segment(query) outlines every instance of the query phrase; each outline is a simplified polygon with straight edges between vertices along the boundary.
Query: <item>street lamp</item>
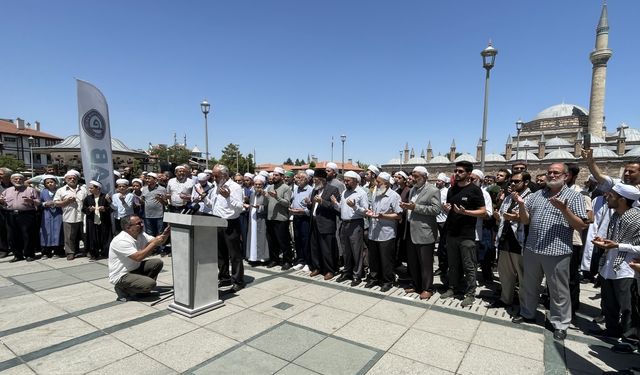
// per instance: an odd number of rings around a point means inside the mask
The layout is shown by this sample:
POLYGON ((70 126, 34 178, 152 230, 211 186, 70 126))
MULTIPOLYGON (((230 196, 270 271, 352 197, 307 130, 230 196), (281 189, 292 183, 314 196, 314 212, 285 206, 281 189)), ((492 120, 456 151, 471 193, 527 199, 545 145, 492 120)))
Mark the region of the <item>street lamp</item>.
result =
MULTIPOLYGON (((522 129, 524 122, 521 120, 523 119, 518 119, 515 124, 516 124, 517 134, 517 144, 516 159, 519 159, 520 137, 520 132, 522 129)), ((526 155, 526 151, 525 149, 525 153, 526 155)))
POLYGON ((35 139, 32 137, 34 136, 29 136, 28 140, 30 148, 30 154, 31 172, 31 176, 32 178, 35 176, 34 173, 34 169, 33 150, 33 146, 35 139))
POLYGON ((489 41, 489 45, 480 53, 483 59, 483 66, 486 71, 484 104, 483 119, 482 139, 481 162, 481 170, 485 171, 484 170, 485 165, 486 135, 487 124, 488 104, 489 85, 490 71, 493 67, 495 62, 495 58, 498 52, 498 50, 493 47, 491 41, 489 41))
POLYGON ((205 168, 208 169, 208 160, 209 162, 208 154, 209 156, 208 147, 208 114, 210 109, 210 105, 205 99, 200 103, 201 107, 201 110, 204 115, 205 121, 205 168))
POLYGON ((342 147, 342 172, 344 175, 344 159, 345 161, 344 152, 344 147, 346 139, 346 135, 343 134, 339 137, 341 137, 342 147))

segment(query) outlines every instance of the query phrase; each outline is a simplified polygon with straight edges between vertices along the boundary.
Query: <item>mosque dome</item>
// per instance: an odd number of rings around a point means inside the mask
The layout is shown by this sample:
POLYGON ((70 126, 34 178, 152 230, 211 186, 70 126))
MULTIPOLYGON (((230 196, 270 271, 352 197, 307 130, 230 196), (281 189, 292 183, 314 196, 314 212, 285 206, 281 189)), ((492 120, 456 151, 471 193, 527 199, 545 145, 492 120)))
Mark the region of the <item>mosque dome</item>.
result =
POLYGON ((429 161, 429 164, 448 164, 452 162, 446 157, 441 155, 437 155, 439 156, 436 156, 429 161))
POLYGON ((570 153, 564 150, 554 150, 545 156, 543 160, 565 160, 570 159, 572 160, 576 158, 570 153))
POLYGON ((573 116, 588 116, 588 111, 585 109, 577 105, 561 103, 547 108, 538 113, 533 120, 537 120, 553 118, 573 116))
POLYGON ((473 163, 477 163, 477 160, 471 155, 467 153, 465 153, 461 155, 454 159, 454 163, 457 162, 463 161, 467 161, 473 163))
POLYGON ((560 138, 556 136, 556 137, 553 138, 546 141, 546 146, 549 147, 564 147, 571 146, 571 143, 564 139, 560 138))
POLYGON ((526 155, 524 150, 513 154, 512 159, 511 157, 510 161, 524 160, 533 161, 539 161, 539 158, 531 151, 526 150, 526 155))
POLYGON ((503 156, 499 154, 492 153, 485 156, 485 161, 488 162, 506 162, 506 160, 503 156))
POLYGON ((401 160, 398 158, 393 158, 395 159, 391 159, 386 163, 389 164, 401 164, 401 160))
MULTIPOLYGON (((635 142, 640 141, 640 130, 633 128, 626 128, 625 131, 626 142, 635 142)), ((592 142, 593 144, 593 139, 592 142)))
POLYGON ((415 158, 410 158, 407 163, 408 164, 425 164, 427 163, 426 159, 425 159, 421 157, 413 157, 415 158))
POLYGON ((596 135, 592 134, 591 137, 591 144, 594 145, 602 144, 606 144, 606 140, 596 135))
POLYGON ((640 146, 636 146, 626 153, 624 156, 629 157, 640 157, 640 146))
MULTIPOLYGON (((523 148, 537 148, 538 146, 538 145, 537 141, 529 140, 523 140, 522 142, 521 140, 520 147, 523 148)), ((515 142, 516 146, 517 148, 517 142, 515 142)))
POLYGON ((611 150, 601 146, 600 146, 596 148, 593 148, 593 157, 596 158, 608 158, 606 159, 613 158, 617 158, 618 156, 616 153, 611 150))

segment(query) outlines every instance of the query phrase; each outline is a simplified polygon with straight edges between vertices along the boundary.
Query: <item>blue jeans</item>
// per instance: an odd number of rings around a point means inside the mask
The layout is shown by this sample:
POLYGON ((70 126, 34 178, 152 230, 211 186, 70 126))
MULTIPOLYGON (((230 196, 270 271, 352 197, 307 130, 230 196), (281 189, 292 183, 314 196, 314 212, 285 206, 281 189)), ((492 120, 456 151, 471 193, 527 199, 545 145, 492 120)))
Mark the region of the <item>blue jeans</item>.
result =
MULTIPOLYGON (((152 236, 156 236, 162 233, 165 227, 163 222, 163 218, 144 218, 144 229, 146 233, 152 236)), ((162 245, 154 252, 164 251, 165 247, 166 246, 162 245)))

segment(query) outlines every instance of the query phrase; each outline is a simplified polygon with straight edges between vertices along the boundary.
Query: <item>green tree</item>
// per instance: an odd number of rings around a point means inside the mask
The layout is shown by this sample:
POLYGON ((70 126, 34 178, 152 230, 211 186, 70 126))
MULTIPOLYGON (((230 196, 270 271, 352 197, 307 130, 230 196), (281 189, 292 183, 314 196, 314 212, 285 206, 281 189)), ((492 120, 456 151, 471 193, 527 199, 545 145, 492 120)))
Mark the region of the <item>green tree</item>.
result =
POLYGON ((295 166, 302 166, 304 164, 303 161, 300 160, 296 158, 295 162, 294 163, 295 166))
POLYGON ((175 164, 181 164, 185 163, 189 160, 191 156, 191 152, 182 146, 180 145, 175 145, 169 146, 163 145, 159 145, 151 150, 150 154, 158 159, 159 162, 171 162, 175 164))
POLYGON ((294 163, 290 157, 286 159, 283 163, 285 165, 293 165, 294 163))
POLYGON ((15 158, 13 155, 4 155, 0 156, 0 166, 8 168, 14 171, 20 171, 24 169, 24 162, 15 158))
POLYGON ((313 161, 312 160, 309 164, 309 168, 312 169, 314 169, 316 167, 316 163, 313 161))

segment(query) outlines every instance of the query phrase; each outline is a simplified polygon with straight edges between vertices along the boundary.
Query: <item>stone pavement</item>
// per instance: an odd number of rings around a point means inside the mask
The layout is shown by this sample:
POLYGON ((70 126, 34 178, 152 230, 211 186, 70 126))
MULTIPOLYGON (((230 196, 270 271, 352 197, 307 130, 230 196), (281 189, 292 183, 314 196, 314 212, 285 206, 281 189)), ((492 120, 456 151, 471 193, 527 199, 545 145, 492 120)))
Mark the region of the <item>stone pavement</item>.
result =
MULTIPOLYGON (((372 290, 322 280, 320 276, 311 279, 305 271, 282 272, 276 269, 246 267, 247 287, 236 294, 224 293, 225 306, 192 319, 169 312, 170 294, 163 302, 158 295, 134 302, 116 303, 112 286, 108 283, 106 261, 91 263, 84 257, 76 260, 54 259, 9 264, 6 257, 0 263, 0 368, 3 374, 167 374, 182 373, 205 374, 480 374, 593 374, 640 365, 640 355, 617 355, 608 349, 612 344, 586 335, 581 331, 594 326, 590 319, 597 313, 598 291, 583 286, 582 298, 584 305, 564 344, 554 342, 551 333, 542 327, 543 315, 539 315, 537 325, 515 325, 510 322, 509 310, 485 308, 486 303, 479 298, 473 306, 462 309, 457 299, 440 300, 438 293, 427 302, 398 288, 382 294, 377 286, 372 290)), ((165 270, 159 275, 159 285, 172 286, 171 258, 164 258, 165 270)), ((479 296, 489 296, 493 292, 481 287, 479 296)))

